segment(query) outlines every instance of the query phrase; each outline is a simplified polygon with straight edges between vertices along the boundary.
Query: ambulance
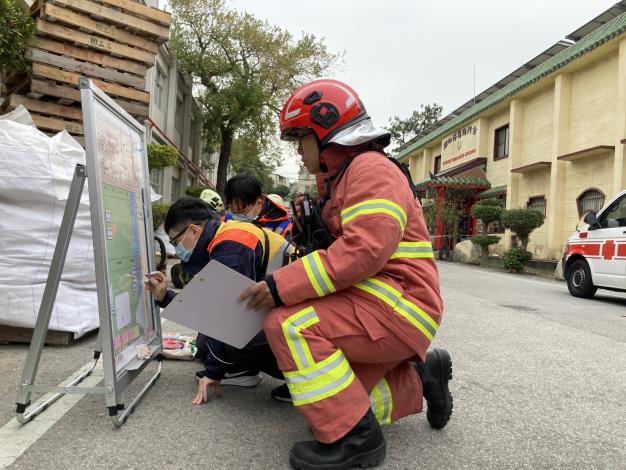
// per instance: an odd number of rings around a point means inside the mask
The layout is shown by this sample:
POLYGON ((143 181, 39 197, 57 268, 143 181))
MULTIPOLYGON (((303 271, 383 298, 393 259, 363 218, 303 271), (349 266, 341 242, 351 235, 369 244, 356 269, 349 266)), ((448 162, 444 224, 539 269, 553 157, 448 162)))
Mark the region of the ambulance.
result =
POLYGON ((586 214, 583 220, 585 225, 570 237, 563 259, 563 268, 569 291, 574 297, 592 298, 599 288, 626 292, 626 190, 616 197, 597 214, 593 211, 586 214))

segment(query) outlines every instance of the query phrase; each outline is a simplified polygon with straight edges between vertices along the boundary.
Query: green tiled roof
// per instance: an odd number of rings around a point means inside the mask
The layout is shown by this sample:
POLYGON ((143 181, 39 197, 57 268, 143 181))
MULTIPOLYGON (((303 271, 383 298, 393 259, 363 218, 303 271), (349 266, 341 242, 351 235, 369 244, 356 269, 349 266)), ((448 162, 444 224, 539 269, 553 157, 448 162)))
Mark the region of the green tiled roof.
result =
POLYGON ((507 193, 507 187, 508 186, 504 185, 502 186, 498 186, 492 187, 489 189, 479 194, 478 193, 477 199, 485 199, 493 197, 496 197, 507 193))
POLYGON ((527 73, 504 87, 450 121, 399 152, 395 157, 399 160, 405 158, 413 151, 449 133, 458 127, 467 123, 494 106, 512 97, 521 91, 606 43, 626 32, 626 14, 625 12, 594 31, 569 47, 560 52, 527 73))
POLYGON ((489 188, 490 184, 485 178, 471 178, 450 176, 450 177, 443 176, 432 179, 428 179, 417 183, 415 185, 418 190, 423 190, 429 187, 443 186, 462 189, 463 188, 473 188, 477 187, 484 188, 489 188))

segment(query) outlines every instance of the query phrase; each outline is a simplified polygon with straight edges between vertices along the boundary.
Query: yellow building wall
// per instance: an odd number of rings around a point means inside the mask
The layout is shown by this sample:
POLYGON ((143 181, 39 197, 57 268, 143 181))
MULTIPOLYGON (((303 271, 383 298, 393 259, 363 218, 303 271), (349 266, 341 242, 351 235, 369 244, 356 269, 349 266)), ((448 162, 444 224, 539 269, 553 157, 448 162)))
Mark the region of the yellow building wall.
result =
MULTIPOLYGON (((546 216, 548 212, 548 206, 551 202, 550 192, 550 173, 549 169, 544 169, 524 174, 520 176, 519 190, 515 208, 525 208, 530 197, 545 196, 547 202, 546 211, 546 216)), ((528 250, 533 253, 533 256, 538 259, 545 259, 549 256, 548 237, 548 227, 550 220, 546 217, 544 224, 533 232, 530 239, 528 250)))
POLYGON ((487 177, 492 186, 501 186, 507 184, 508 174, 508 159, 502 159, 495 162, 493 158, 494 153, 495 133, 496 129, 508 124, 510 115, 508 107, 506 109, 490 117, 489 116, 488 135, 488 150, 486 155, 479 155, 487 158, 487 177))
POLYGON ((561 243, 561 247, 564 248, 566 242, 569 237, 574 231, 579 220, 576 202, 577 197, 584 191, 592 188, 596 188, 602 191, 606 195, 605 203, 612 197, 613 152, 608 153, 598 156, 567 163, 565 171, 566 173, 566 189, 562 196, 564 199, 563 230, 561 243))
POLYGON ((569 143, 568 153, 574 152, 600 145, 612 145, 615 139, 615 119, 617 92, 618 56, 616 52, 607 57, 604 57, 573 73, 572 77, 569 143))
POLYGON ((524 99, 524 114, 522 128, 522 143, 521 166, 527 165, 541 161, 551 161, 553 129, 554 86, 553 84, 540 92, 530 97, 524 99))

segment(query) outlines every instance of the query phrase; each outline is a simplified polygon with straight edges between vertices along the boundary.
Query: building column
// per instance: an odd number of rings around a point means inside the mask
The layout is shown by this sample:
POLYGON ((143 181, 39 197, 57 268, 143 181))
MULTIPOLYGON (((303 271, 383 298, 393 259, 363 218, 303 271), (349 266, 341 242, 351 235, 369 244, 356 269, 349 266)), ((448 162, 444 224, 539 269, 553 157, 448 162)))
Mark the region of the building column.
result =
POLYGON ((409 169, 413 182, 417 182, 421 180, 420 176, 418 173, 418 163, 420 163, 419 158, 420 152, 413 154, 409 157, 409 169))
POLYGON ((548 226, 548 256, 552 259, 559 259, 562 254, 563 221, 565 202, 563 195, 565 190, 565 173, 568 162, 559 161, 558 156, 568 153, 571 103, 571 76, 567 73, 558 74, 555 80, 554 91, 553 122, 550 185, 550 194, 547 202, 548 206, 547 220, 548 226))
MULTIPOLYGON (((509 133, 509 151, 508 164, 507 187, 507 193, 506 206, 508 210, 518 206, 519 186, 519 180, 522 175, 512 173, 511 170, 521 165, 523 135, 523 101, 520 99, 513 99, 510 104, 509 133)), ((504 244, 505 250, 510 250, 512 243, 510 230, 506 230, 504 238, 504 244)))
POLYGON ((626 139, 626 38, 620 41, 619 46, 616 109, 616 126, 614 164, 612 189, 613 193, 606 198, 613 197, 626 188, 626 145, 621 143, 621 140, 626 139))
POLYGON ((480 118, 477 122, 478 130, 478 138, 477 157, 484 158, 489 158, 493 156, 488 155, 490 134, 489 131, 489 123, 488 119, 484 118, 480 118))
POLYGON ((419 175, 418 180, 419 181, 425 180, 429 178, 429 171, 433 171, 432 165, 428 162, 432 161, 432 152, 430 148, 424 148, 422 154, 422 158, 420 162, 418 174, 419 175))
MULTIPOLYGON (((187 151, 189 146, 191 131, 191 119, 192 117, 191 108, 193 96, 192 95, 192 86, 189 82, 189 88, 187 93, 185 94, 183 106, 184 107, 183 124, 180 146, 181 151, 188 159, 187 151)), ((183 195, 186 188, 190 183, 189 178, 190 169, 188 163, 185 161, 182 166, 181 175, 181 190, 183 195)))

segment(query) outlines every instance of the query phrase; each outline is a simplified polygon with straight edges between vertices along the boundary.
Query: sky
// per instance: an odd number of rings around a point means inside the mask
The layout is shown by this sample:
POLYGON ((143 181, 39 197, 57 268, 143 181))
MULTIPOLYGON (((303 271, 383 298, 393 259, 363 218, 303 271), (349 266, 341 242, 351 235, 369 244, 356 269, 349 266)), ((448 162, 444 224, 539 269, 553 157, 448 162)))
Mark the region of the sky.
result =
MULTIPOLYGON (((346 82, 358 92, 375 124, 384 126, 392 116, 406 117, 421 104, 436 102, 442 105, 444 116, 464 103, 479 93, 613 5, 617 0, 459 0, 319 0, 308 2, 277 0, 229 0, 230 6, 245 11, 289 31, 297 37, 303 32, 314 34, 325 42, 330 51, 345 53, 342 70, 335 71, 332 77, 346 82)), ((297 156, 286 153, 285 163, 276 172, 290 178, 297 178, 297 156)))

